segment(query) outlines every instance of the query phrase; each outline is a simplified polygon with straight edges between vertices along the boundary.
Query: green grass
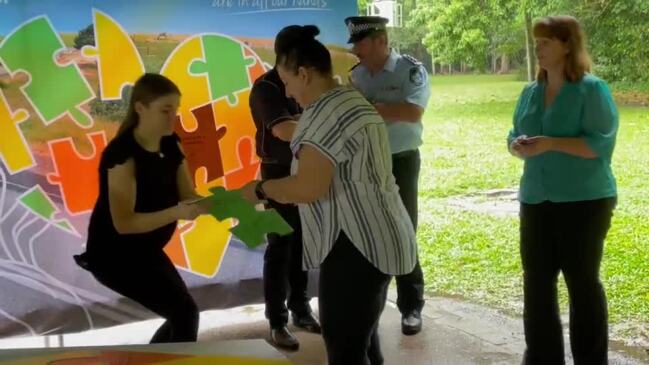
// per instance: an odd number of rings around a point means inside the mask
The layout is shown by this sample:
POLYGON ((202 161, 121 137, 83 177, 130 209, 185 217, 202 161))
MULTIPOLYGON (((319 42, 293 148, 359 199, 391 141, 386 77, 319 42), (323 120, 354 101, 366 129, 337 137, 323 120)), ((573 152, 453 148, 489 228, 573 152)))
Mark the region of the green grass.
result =
MULTIPOLYGON (((522 171, 522 162, 510 156, 507 151, 505 139, 510 127, 515 102, 524 85, 513 76, 432 76, 432 95, 424 119, 425 125, 422 168, 420 184, 420 229, 418 233, 421 259, 425 274, 427 290, 439 295, 459 296, 475 302, 495 307, 512 314, 522 314, 522 275, 518 245, 518 218, 514 216, 493 216, 489 214, 459 210, 445 204, 445 198, 499 188, 516 188, 522 171)), ((620 128, 613 164, 619 187, 619 202, 607 240, 601 272, 608 298, 610 319, 613 336, 624 338, 638 337, 649 327, 649 199, 647 176, 649 161, 649 108, 633 107, 620 107, 620 128)), ((560 284, 560 299, 565 313, 567 298, 565 286, 560 284)))
POLYGON ((422 150, 425 156, 422 164, 421 193, 425 198, 438 198, 495 188, 512 187, 518 181, 521 163, 506 154, 506 136, 510 125, 515 101, 524 84, 514 80, 513 76, 496 77, 492 76, 454 76, 450 77, 432 77, 432 96, 424 117, 425 121, 424 144, 422 150))
POLYGON ((261 60, 269 64, 273 65, 275 62, 275 55, 272 49, 261 47, 252 47, 253 51, 259 56, 261 60))
POLYGON ((146 72, 160 72, 162 67, 170 54, 180 42, 169 40, 170 41, 163 40, 147 43, 136 40, 135 44, 138 51, 143 60, 146 72))
POLYGON ((76 38, 77 34, 78 33, 60 33, 60 36, 63 42, 66 47, 73 47, 74 45, 74 39, 76 38))

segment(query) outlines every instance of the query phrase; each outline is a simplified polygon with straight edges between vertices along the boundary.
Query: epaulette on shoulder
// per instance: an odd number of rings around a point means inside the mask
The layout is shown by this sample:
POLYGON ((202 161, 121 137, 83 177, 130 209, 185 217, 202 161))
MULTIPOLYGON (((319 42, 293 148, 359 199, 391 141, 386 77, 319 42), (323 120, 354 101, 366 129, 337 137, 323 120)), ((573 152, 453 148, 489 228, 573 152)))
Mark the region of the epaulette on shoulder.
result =
POLYGON ((402 54, 403 59, 404 59, 415 65, 421 65, 422 63, 418 60, 412 56, 407 54, 402 54))

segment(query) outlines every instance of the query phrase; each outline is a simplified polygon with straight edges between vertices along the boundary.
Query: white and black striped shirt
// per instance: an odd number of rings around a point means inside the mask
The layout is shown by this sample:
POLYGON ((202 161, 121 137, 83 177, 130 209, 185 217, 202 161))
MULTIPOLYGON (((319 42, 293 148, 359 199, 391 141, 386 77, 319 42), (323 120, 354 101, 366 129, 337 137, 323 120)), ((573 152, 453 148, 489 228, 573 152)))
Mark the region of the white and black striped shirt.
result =
POLYGON ((335 167, 333 181, 327 194, 313 203, 298 205, 302 224, 304 249, 303 266, 307 269, 317 268, 326 259, 342 229, 358 250, 378 269, 386 274, 399 275, 410 273, 413 269, 416 261, 416 244, 413 226, 398 193, 398 188, 392 173, 392 162, 386 128, 383 120, 370 103, 356 90, 346 87, 337 87, 324 94, 304 111, 299 121, 291 146, 293 153, 296 157, 293 161, 293 173, 297 172, 299 148, 303 145, 311 145, 330 159, 335 167))

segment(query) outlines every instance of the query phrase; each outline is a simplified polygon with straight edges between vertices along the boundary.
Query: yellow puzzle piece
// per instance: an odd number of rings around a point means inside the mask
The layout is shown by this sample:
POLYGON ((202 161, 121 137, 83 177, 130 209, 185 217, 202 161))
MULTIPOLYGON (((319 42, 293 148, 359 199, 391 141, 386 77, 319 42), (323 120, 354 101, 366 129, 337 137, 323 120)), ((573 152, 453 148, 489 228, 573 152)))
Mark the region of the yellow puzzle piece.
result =
POLYGON ((144 65, 135 45, 130 37, 120 24, 108 15, 94 8, 93 11, 94 27, 96 46, 86 46, 82 48, 83 56, 97 59, 101 100, 122 100, 122 89, 129 85, 133 85, 138 78, 145 73, 144 65))

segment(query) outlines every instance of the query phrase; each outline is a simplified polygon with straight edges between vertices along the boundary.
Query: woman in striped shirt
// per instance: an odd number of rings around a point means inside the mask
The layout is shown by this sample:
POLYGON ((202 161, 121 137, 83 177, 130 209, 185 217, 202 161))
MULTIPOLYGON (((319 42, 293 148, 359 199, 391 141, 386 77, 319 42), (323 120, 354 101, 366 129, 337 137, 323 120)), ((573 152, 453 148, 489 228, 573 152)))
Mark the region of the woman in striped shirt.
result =
POLYGON ((298 205, 302 222, 304 248, 303 263, 305 269, 320 268, 319 293, 319 311, 329 364, 383 364, 383 358, 380 349, 377 331, 379 319, 384 307, 390 276, 411 273, 416 262, 416 246, 413 228, 407 212, 400 199, 392 172, 391 158, 386 129, 383 120, 372 106, 354 89, 338 85, 333 77, 331 57, 327 49, 314 37, 320 32, 316 26, 295 27, 297 41, 277 57, 276 66, 288 92, 304 109, 291 143, 294 157, 291 177, 253 182, 243 189, 244 197, 253 202, 269 199, 298 205))

